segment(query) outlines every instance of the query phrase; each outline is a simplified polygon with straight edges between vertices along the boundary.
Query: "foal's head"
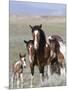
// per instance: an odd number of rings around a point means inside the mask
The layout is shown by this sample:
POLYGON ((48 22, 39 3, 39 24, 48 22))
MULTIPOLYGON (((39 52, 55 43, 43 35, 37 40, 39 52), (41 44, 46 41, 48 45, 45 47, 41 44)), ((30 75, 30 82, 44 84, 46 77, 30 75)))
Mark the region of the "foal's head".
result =
POLYGON ((38 25, 33 26, 29 25, 32 30, 32 34, 34 42, 34 47, 36 51, 39 47, 40 42, 41 42, 43 46, 42 40, 43 42, 45 38, 45 36, 42 30, 42 24, 38 25))
POLYGON ((21 62, 22 63, 24 68, 26 67, 26 61, 25 56, 26 58, 26 54, 22 55, 23 54, 19 53, 19 57, 21 62))
POLYGON ((30 64, 31 63, 32 63, 34 59, 35 52, 34 48, 34 44, 33 40, 25 41, 24 39, 24 41, 26 45, 29 57, 30 64))

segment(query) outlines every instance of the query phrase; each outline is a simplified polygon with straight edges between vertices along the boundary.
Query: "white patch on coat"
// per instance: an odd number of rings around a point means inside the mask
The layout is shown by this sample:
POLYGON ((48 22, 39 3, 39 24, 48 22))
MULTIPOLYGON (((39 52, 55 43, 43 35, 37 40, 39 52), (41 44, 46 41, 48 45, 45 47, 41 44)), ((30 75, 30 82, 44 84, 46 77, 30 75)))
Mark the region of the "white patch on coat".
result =
POLYGON ((64 56, 65 59, 65 45, 63 44, 64 43, 59 41, 60 47, 60 51, 64 56))
POLYGON ((31 44, 29 48, 32 48, 32 46, 31 44))
POLYGON ((37 37, 38 31, 37 29, 34 33, 35 35, 34 47, 36 50, 37 48, 37 43, 38 45, 37 41, 37 37))
POLYGON ((53 39, 50 35, 48 38, 48 39, 52 40, 53 39))
POLYGON ((52 40, 53 39, 50 35, 47 39, 47 42, 50 46, 50 42, 49 39, 52 40))
POLYGON ((14 66, 16 67, 18 64, 21 64, 21 61, 20 60, 16 62, 14 66))
POLYGON ((46 47, 48 47, 48 44, 46 44, 46 47))

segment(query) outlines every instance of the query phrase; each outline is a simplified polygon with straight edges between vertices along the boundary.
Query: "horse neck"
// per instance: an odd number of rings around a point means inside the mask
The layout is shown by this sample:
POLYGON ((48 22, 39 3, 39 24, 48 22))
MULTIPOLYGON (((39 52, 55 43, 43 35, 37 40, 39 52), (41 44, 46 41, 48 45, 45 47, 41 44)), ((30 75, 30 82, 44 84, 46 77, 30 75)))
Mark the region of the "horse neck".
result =
POLYGON ((46 38, 44 33, 41 29, 40 32, 40 37, 39 48, 42 49, 43 49, 46 43, 46 38))

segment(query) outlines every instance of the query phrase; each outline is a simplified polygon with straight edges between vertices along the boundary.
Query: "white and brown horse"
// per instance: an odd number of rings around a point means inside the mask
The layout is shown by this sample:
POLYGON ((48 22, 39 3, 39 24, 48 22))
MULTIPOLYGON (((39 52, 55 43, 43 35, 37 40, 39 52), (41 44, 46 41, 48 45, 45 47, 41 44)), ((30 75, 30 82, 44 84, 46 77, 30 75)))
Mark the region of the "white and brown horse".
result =
POLYGON ((50 45, 51 53, 50 51, 51 54, 49 55, 53 58, 57 57, 58 62, 60 66, 61 72, 61 74, 66 71, 63 71, 65 62, 65 46, 63 42, 63 40, 60 36, 56 35, 51 35, 53 36, 49 36, 48 38, 50 45))
POLYGON ((40 73, 40 78, 41 84, 44 80, 44 66, 48 66, 49 63, 50 65, 50 58, 49 60, 50 56, 50 48, 48 44, 47 43, 45 34, 42 29, 42 23, 41 25, 37 25, 33 26, 29 25, 32 31, 32 34, 34 42, 34 47, 37 59, 37 61, 40 73))
POLYGON ((19 55, 19 60, 15 63, 13 65, 13 70, 11 80, 11 86, 12 84, 11 88, 13 88, 13 84, 15 83, 13 83, 16 78, 17 88, 19 88, 20 84, 20 80, 21 82, 21 87, 23 87, 23 68, 27 67, 26 66, 26 62, 25 55, 26 57, 25 53, 23 56, 20 52, 19 55))

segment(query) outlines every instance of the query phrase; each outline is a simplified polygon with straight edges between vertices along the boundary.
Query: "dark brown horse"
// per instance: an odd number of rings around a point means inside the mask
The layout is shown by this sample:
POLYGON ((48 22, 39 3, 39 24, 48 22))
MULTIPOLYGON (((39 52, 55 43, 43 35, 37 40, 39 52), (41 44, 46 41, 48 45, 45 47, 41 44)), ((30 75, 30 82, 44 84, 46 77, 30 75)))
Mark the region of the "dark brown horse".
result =
POLYGON ((44 82, 44 66, 47 66, 50 62, 50 58, 49 60, 50 56, 50 48, 48 44, 47 45, 46 37, 42 29, 42 23, 41 25, 37 25, 33 26, 29 25, 32 31, 32 34, 34 42, 34 48, 36 52, 36 55, 39 69, 40 73, 40 78, 41 84, 43 80, 44 82))
POLYGON ((33 84, 32 80, 33 82, 34 72, 34 66, 37 65, 38 65, 37 60, 36 53, 34 47, 34 41, 33 40, 25 41, 24 39, 24 43, 25 42, 28 53, 29 61, 31 73, 31 87, 33 87, 33 86, 32 82, 33 84))

